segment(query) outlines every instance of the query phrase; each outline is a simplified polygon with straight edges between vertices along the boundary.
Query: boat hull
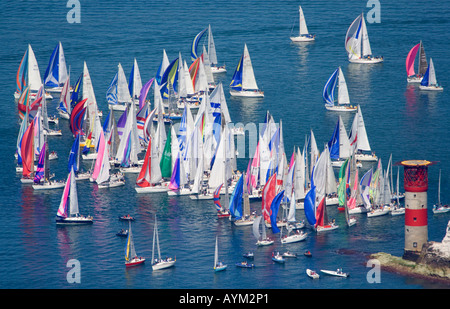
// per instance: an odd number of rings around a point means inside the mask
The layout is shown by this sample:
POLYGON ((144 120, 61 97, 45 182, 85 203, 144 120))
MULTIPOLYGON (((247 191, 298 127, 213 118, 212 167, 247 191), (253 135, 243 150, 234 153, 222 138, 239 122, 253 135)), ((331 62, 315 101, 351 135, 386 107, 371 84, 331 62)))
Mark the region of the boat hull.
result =
POLYGON ((247 90, 237 91, 231 90, 230 93, 230 95, 237 97, 264 97, 264 93, 262 91, 258 90, 253 91, 247 90))
POLYGON ((125 266, 128 267, 132 267, 136 266, 141 265, 145 262, 145 258, 135 258, 133 259, 129 262, 125 262, 125 266))
POLYGON ((420 90, 431 91, 443 91, 443 87, 439 86, 424 86, 420 85, 419 88, 420 90))
POLYGON ((316 228, 316 232, 318 233, 320 232, 324 232, 334 230, 338 228, 340 226, 336 225, 327 225, 325 226, 319 226, 316 228))
POLYGON ((334 271, 325 270, 321 270, 321 272, 322 272, 329 275, 341 277, 347 277, 348 275, 349 274, 345 273, 334 271))
POLYGON ((139 193, 159 193, 166 192, 169 190, 167 185, 162 184, 162 185, 151 186, 147 187, 135 187, 136 192, 139 193))
POLYGON ((367 217, 374 217, 386 215, 390 212, 390 208, 389 207, 385 207, 382 209, 377 209, 367 212, 367 217))
POLYGON ((214 66, 211 66, 211 72, 214 74, 219 73, 223 73, 227 72, 227 71, 225 67, 225 66, 218 67, 214 66))
POLYGON ((34 190, 46 190, 59 189, 64 188, 65 184, 64 182, 57 182, 53 183, 50 184, 48 183, 33 184, 32 186, 34 190))
POLYGON ((357 111, 357 107, 351 106, 331 106, 325 105, 325 108, 330 111, 343 112, 353 112, 357 111))
POLYGON ((76 217, 65 217, 67 218, 59 217, 57 216, 55 221, 57 225, 86 225, 93 224, 93 218, 90 216, 86 217, 82 216, 76 217))
POLYGON ((217 272, 225 270, 227 267, 227 265, 220 265, 222 266, 218 266, 214 267, 214 271, 217 272))
POLYGON ((310 42, 315 41, 315 36, 298 36, 296 37, 290 37, 290 40, 293 42, 310 42))
POLYGON ((302 233, 300 234, 296 234, 287 236, 281 239, 281 243, 285 244, 289 243, 293 243, 302 241, 306 239, 307 235, 306 233, 302 233))
POLYGON ((375 57, 377 58, 367 58, 353 59, 349 59, 349 62, 353 63, 364 64, 374 64, 381 63, 383 62, 383 58, 375 57))
POLYGON ((98 183, 98 188, 112 188, 126 185, 124 181, 114 181, 112 182, 106 182, 99 184, 98 183))
POLYGON ((155 270, 159 270, 169 268, 175 265, 175 260, 170 260, 172 261, 165 261, 159 262, 155 264, 152 265, 152 269, 155 270))
POLYGON ((376 155, 368 154, 356 154, 355 156, 356 160, 360 161, 364 161, 373 162, 378 161, 378 159, 376 155))
POLYGON ((412 77, 407 77, 407 82, 410 83, 420 83, 422 81, 423 77, 411 76, 412 77))

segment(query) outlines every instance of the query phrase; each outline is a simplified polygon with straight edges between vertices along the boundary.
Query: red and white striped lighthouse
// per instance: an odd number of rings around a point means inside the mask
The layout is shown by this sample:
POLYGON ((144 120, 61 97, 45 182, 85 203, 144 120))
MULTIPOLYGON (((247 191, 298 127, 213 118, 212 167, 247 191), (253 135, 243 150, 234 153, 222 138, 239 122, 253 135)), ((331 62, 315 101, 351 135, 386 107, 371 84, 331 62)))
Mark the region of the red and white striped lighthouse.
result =
POLYGON ((427 194, 428 186, 428 166, 434 163, 424 160, 407 160, 400 163, 404 168, 405 209, 405 237, 404 252, 403 259, 416 260, 421 253, 422 247, 428 240, 427 194))

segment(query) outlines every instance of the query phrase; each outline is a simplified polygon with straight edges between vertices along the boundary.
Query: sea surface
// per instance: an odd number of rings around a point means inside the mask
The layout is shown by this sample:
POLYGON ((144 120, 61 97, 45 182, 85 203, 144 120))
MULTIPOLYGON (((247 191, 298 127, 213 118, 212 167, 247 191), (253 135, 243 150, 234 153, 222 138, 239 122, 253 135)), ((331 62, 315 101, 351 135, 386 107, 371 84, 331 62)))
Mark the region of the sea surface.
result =
MULTIPOLYGON (((329 217, 334 218, 341 227, 333 232, 317 235, 309 226, 304 229, 309 234, 306 241, 282 246, 277 234, 274 246, 257 248, 250 227, 236 227, 227 220, 218 220, 212 201, 193 201, 188 197, 170 197, 166 194, 137 194, 134 189, 136 174, 126 175, 126 186, 102 191, 88 181, 77 183, 80 213, 93 215, 95 222, 92 226, 56 227, 55 216, 63 191, 35 192, 31 186, 20 184, 20 174, 16 174, 14 155, 19 123, 17 109, 13 98, 16 71, 28 44, 32 45, 43 77, 51 53, 58 42, 62 42, 72 82, 76 81, 86 60, 100 111, 107 112, 106 91, 120 61, 128 77, 134 58, 138 61, 143 83, 155 76, 165 48, 170 61, 180 54, 190 64, 190 45, 195 35, 210 24, 214 35, 219 63, 226 64, 228 72, 215 78, 223 83, 232 122, 245 124, 262 123, 268 110, 277 122, 282 121, 286 154, 290 158, 294 147, 303 147, 306 136, 312 128, 320 149, 331 138, 338 114, 325 111, 322 98, 323 85, 339 65, 346 77, 351 103, 361 107, 371 147, 386 166, 391 154, 394 162, 406 159, 424 159, 438 162, 429 168, 428 213, 428 240, 442 241, 450 214, 433 215, 431 207, 437 200, 438 174, 442 170, 442 202, 450 201, 449 135, 450 47, 450 6, 444 0, 382 1, 380 7, 380 23, 367 23, 373 55, 384 55, 384 63, 376 65, 349 64, 344 46, 344 39, 348 26, 361 12, 368 13, 367 1, 303 1, 302 5, 310 33, 316 34, 316 41, 308 44, 293 44, 288 37, 298 32, 298 1, 184 1, 80 1, 81 23, 68 23, 67 18, 68 8, 65 1, 2 1, 0 5, 0 95, 2 107, 0 126, 0 224, 3 232, 0 241, 0 288, 7 289, 330 289, 416 289, 449 287, 438 283, 382 271, 379 283, 370 283, 366 277, 371 268, 366 266, 367 254, 379 252, 402 256, 404 241, 404 217, 387 216, 374 218, 358 215, 356 226, 345 227, 344 215, 333 206, 328 207, 329 217), (443 93, 420 92, 418 86, 406 84, 405 59, 408 51, 422 39, 427 56, 433 58, 438 81, 444 88, 443 93), (257 82, 265 93, 264 99, 237 99, 229 96, 229 84, 246 42, 249 49, 257 82), (117 218, 125 213, 134 216, 133 231, 137 253, 149 260, 141 267, 126 269, 124 265, 125 239, 115 236, 117 230, 128 227, 117 218), (176 256, 176 267, 162 271, 152 271, 149 261, 152 253, 152 239, 155 213, 157 215, 162 256, 176 256), (318 270, 341 268, 351 276, 343 278, 322 276, 320 280, 312 280, 304 273, 307 268, 318 270), (272 263, 271 255, 274 250, 295 252, 300 256, 281 265, 272 263), (229 266, 225 272, 213 273, 215 239, 218 235, 220 258, 229 266), (72 267, 66 263, 72 259, 79 260, 81 283, 68 283, 67 276, 72 267), (234 264, 243 260, 242 253, 255 251, 255 269, 238 269, 234 264), (305 249, 313 253, 312 259, 302 256, 305 249)), ((50 150, 56 151, 60 157, 49 164, 58 181, 67 178, 67 159, 73 140, 66 120, 59 120, 63 136, 48 138, 50 150)), ((238 169, 244 170, 254 150, 247 147, 238 162, 238 169)), ((51 115, 56 112, 57 98, 47 105, 51 115)), ((348 131, 354 115, 342 115, 348 131)), ((255 211, 262 205, 255 201, 251 206, 255 211)), ((296 217, 305 219, 303 211, 299 210, 296 217)))

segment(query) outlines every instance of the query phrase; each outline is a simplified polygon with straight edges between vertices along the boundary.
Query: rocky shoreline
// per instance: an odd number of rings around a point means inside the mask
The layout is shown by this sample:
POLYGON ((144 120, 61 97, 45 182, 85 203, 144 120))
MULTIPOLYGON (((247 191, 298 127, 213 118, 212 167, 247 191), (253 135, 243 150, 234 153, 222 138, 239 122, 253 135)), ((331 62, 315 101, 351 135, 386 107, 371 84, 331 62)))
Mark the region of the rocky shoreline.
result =
POLYGON ((442 242, 436 242, 432 241, 428 242, 424 245, 420 254, 416 261, 407 260, 400 257, 393 256, 387 253, 381 252, 369 255, 371 259, 377 259, 380 263, 382 269, 406 275, 431 280, 433 280, 450 285, 450 221, 449 221, 446 234, 442 242))

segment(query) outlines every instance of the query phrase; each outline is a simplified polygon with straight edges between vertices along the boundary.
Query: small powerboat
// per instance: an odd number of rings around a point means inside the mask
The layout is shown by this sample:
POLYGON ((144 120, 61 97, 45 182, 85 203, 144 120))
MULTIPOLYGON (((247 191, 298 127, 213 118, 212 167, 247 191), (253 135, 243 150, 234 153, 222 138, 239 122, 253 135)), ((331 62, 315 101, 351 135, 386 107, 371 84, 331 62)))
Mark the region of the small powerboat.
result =
POLYGON ((336 271, 326 270, 321 270, 321 272, 322 272, 329 275, 343 277, 347 277, 350 275, 347 273, 342 272, 342 269, 337 269, 336 271))
POLYGON ((309 277, 315 279, 319 279, 319 277, 320 277, 318 273, 313 270, 310 269, 306 269, 306 272, 309 277))

